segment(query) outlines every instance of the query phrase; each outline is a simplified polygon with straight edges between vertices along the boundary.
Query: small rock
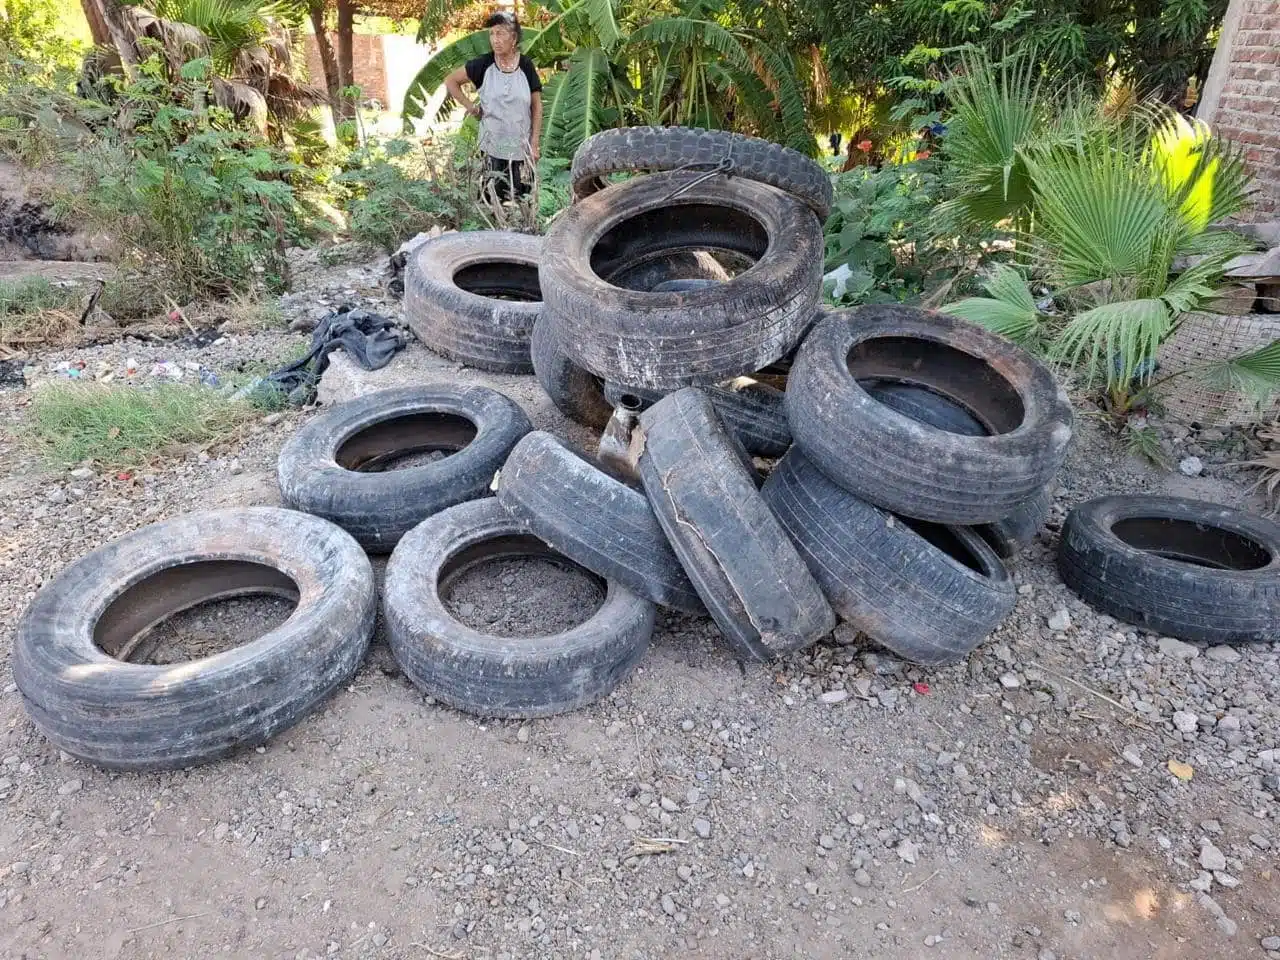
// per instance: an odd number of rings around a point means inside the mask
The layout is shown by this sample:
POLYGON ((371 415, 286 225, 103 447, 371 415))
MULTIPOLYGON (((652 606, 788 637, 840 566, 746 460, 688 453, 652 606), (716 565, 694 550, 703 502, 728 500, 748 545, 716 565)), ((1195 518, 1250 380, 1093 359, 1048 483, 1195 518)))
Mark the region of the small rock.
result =
POLYGON ((1209 872, 1201 871, 1199 875, 1188 883, 1189 888, 1197 892, 1207 893, 1212 889, 1213 876, 1209 872))
POLYGON ((1000 685, 1006 689, 1018 689, 1021 685, 1021 679, 1016 673, 1006 672, 999 679, 1000 685))
POLYGON ((919 845, 908 839, 904 839, 900 841, 895 849, 900 859, 907 863, 912 864, 916 864, 919 851, 919 845))
POLYGON ((15 875, 25 875, 30 872, 31 864, 26 861, 17 861, 10 865, 10 871, 15 875))
MULTIPOLYGON (((529 849, 528 844, 518 838, 512 840, 510 846, 510 851, 513 856, 523 856, 529 849)), ((637 820, 637 827, 640 825, 637 820)))
POLYGON ((1121 755, 1125 761, 1135 767, 1142 767, 1143 761, 1137 745, 1128 745, 1123 750, 1121 755))
POLYGON ((388 937, 381 932, 377 932, 371 938, 371 939, 375 946, 380 948, 386 945, 388 941, 388 937))
POLYGON ((835 839, 833 835, 829 834, 822 834, 819 838, 819 845, 822 849, 829 850, 833 849, 835 845, 835 839))
POLYGON ((73 779, 62 784, 57 791, 58 795, 63 796, 71 795, 77 793, 81 790, 83 785, 81 779, 73 779))
POLYGON ((1034 590, 1033 586, 1030 584, 1023 584, 1018 587, 1017 592, 1020 595, 1025 596, 1029 596, 1033 594, 1034 590))
POLYGON ((1202 838, 1198 864, 1205 870, 1213 872, 1224 870, 1226 866, 1226 857, 1211 841, 1202 838))
POLYGON ((1078 924, 1082 921, 1082 916, 1079 910, 1072 909, 1064 910, 1064 919, 1069 923, 1078 924))
POLYGON ((893 689, 888 689, 878 694, 879 703, 886 708, 891 708, 896 704, 899 695, 897 690, 893 689))
POLYGON ((1241 881, 1233 876, 1223 871, 1219 871, 1214 874, 1214 879, 1223 887, 1229 889, 1233 889, 1239 886, 1241 881))
POLYGON ((848 691, 840 689, 838 690, 832 690, 822 693, 819 699, 826 704, 837 704, 844 701, 848 698, 848 691))
POLYGON ((869 888, 872 884, 872 879, 869 873, 864 868, 858 868, 854 874, 854 881, 857 886, 865 888, 869 888))
POLYGON ((260 910, 264 909, 267 903, 266 898, 258 897, 255 902, 255 909, 260 910))
POLYGON ((265 425, 270 426, 279 423, 284 417, 284 413, 272 413, 263 417, 261 422, 265 425))
POLYGON ((708 839, 711 837, 712 829, 711 823, 705 818, 695 818, 692 824, 692 827, 696 835, 702 839, 708 839))
POLYGON ((239 475, 243 473, 243 467, 239 459, 233 459, 229 466, 229 472, 233 475, 239 475))
POLYGON ((662 810, 669 812, 676 812, 679 808, 678 804, 673 800, 665 796, 660 799, 660 806, 662 810))
POLYGON ((715 901, 720 908, 724 908, 729 906, 731 902, 729 897, 723 894, 716 894, 715 901))
POLYGON ((213 836, 216 841, 223 841, 228 834, 230 829, 228 824, 224 822, 220 822, 215 827, 213 836))
POLYGON ((1206 655, 1208 658, 1218 662, 1229 663, 1235 663, 1240 661, 1242 655, 1234 647, 1223 645, 1219 645, 1208 648, 1206 655))
POLYGON ((755 867, 753 862, 749 861, 743 866, 741 871, 743 876, 749 879, 753 878, 755 873, 755 867))
POLYGON ((88 480, 93 478, 97 474, 91 469, 86 467, 82 467, 70 471, 70 476, 78 480, 88 480))
POLYGON ((1190 477, 1198 476, 1203 470, 1203 463, 1199 457, 1192 456, 1183 459, 1179 463, 1179 471, 1184 475, 1190 477))
POLYGON ((1070 628, 1071 624, 1071 618, 1069 612, 1064 608, 1058 608, 1048 619, 1048 625, 1049 629, 1055 632, 1062 632, 1070 628))
POLYGON ((1270 841, 1264 836, 1257 833, 1250 835, 1249 839, 1252 844, 1259 849, 1265 851, 1270 849, 1272 845, 1270 841))
POLYGON ((642 823, 640 818, 632 814, 627 814, 622 817, 623 826, 628 830, 635 831, 641 829, 642 823))
POLYGON ((1280 936, 1269 936, 1262 939, 1259 943, 1264 950, 1273 951, 1280 951, 1280 936))
POLYGON ((1184 711, 1175 711, 1172 716, 1172 721, 1174 726, 1179 732, 1186 733, 1193 733, 1197 730, 1198 724, 1198 718, 1196 714, 1184 711))
POLYGON ((661 905, 664 913, 673 917, 677 914, 677 907, 674 901, 669 894, 664 894, 661 899, 661 905))
POLYGON ((1227 917, 1221 906, 1211 897, 1204 893, 1198 893, 1197 900, 1204 909, 1213 916, 1218 927, 1227 937, 1234 937, 1239 929, 1236 922, 1227 917))
POLYGON ((1039 951, 1037 955, 1037 960, 1057 960, 1057 956, 1055 952, 1047 948, 1044 948, 1039 951))
POLYGON ((690 719, 687 719, 681 722, 681 728, 683 732, 691 732, 695 727, 694 721, 690 719))
POLYGON ((67 494, 61 487, 52 487, 46 494, 46 499, 50 504, 59 505, 65 503, 67 499, 67 494))
POLYGON ((1174 638, 1161 638, 1158 643, 1158 648, 1161 654, 1177 659, 1186 660, 1194 659, 1200 655, 1199 649, 1193 645, 1174 638))
POLYGON ((521 743, 527 743, 530 738, 530 730, 528 726, 521 726, 517 732, 517 741, 521 743))

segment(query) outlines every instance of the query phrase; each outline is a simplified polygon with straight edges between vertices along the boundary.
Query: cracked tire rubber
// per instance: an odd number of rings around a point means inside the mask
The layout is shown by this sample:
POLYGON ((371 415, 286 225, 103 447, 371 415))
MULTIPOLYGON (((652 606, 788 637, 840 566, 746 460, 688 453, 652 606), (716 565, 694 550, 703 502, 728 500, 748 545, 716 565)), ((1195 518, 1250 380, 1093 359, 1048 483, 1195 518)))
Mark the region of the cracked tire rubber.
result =
MULTIPOLYGON (((861 383, 869 395, 882 404, 917 421, 951 433, 975 437, 989 435, 982 423, 959 403, 919 385, 868 380, 861 383)), ((1029 543, 1044 526, 1052 506, 1055 483, 1051 481, 1032 498, 999 521, 974 527, 1003 559, 1015 556, 1021 545, 1029 543)))
POLYGON ((390 645, 396 660, 409 678, 424 691, 455 708, 484 717, 515 718, 546 717, 579 708, 607 695, 629 675, 648 648, 657 615, 655 606, 615 582, 607 582, 605 600, 587 621, 559 634, 533 637, 499 637, 481 633, 453 618, 442 599, 451 580, 474 565, 495 559, 560 556, 527 532, 494 498, 454 506, 423 522, 403 538, 387 564, 383 606, 390 645))
MULTIPOLYGON (((791 445, 791 433, 784 406, 783 393, 771 387, 744 377, 722 386, 702 388, 724 425, 741 443, 749 455, 765 458, 781 457, 791 445)), ((607 383, 603 394, 610 406, 617 406, 622 396, 631 396, 640 400, 640 409, 645 409, 662 399, 664 392, 637 387, 628 387, 607 383)))
POLYGON ((947 315, 898 306, 865 308, 828 314, 803 343, 791 371, 785 396, 795 444, 830 478, 858 496, 893 513, 945 524, 977 525, 1001 520, 1035 497, 1055 475, 1065 457, 1071 435, 1072 414, 1069 401, 1046 366, 1008 340, 947 315), (865 379, 892 380, 922 385, 955 401, 978 418, 989 435, 975 438, 937 429, 876 401, 858 382, 865 379))
POLYGON ((1255 515, 1204 502, 1180 498, 1137 495, 1101 496, 1076 507, 1067 516, 1059 545, 1058 568, 1066 585, 1095 609, 1151 632, 1186 640, 1216 644, 1280 641, 1280 525, 1255 515))
POLYGON ((984 539, 971 529, 896 518, 865 502, 835 484, 795 448, 784 457, 765 484, 761 494, 782 523, 840 618, 904 659, 929 666, 955 662, 971 652, 1012 610, 1016 600, 1015 587, 1000 559, 984 539))
POLYGON ((529 348, 533 327, 543 308, 537 273, 543 238, 501 231, 476 231, 445 234, 426 242, 411 255, 405 270, 404 317, 417 339, 435 353, 477 369, 500 373, 527 374, 534 372, 529 348))
POLYGON ((733 162, 732 177, 761 182, 791 194, 810 207, 820 220, 825 221, 830 213, 834 194, 831 176, 815 161, 799 152, 765 140, 727 132, 678 127, 655 127, 650 126, 607 130, 589 137, 576 151, 571 168, 574 197, 579 200, 605 188, 604 178, 614 173, 673 171, 679 168, 688 168, 703 172, 713 169, 729 154, 733 162))
POLYGON ((567 209, 555 223, 545 241, 540 277, 548 318, 552 320, 562 348, 576 364, 609 381, 668 390, 691 384, 711 384, 759 370, 788 353, 810 321, 820 292, 823 242, 820 223, 798 201, 771 187, 749 181, 710 181, 696 185, 688 174, 658 174, 611 187, 567 209), (695 291, 659 293, 618 289, 602 278, 611 274, 613 263, 629 262, 647 247, 668 250, 679 236, 691 247, 727 246, 754 259, 753 267, 714 287, 695 291), (682 186, 691 188, 677 197, 670 195, 682 186))
MULTIPOLYGON (((574 363, 555 341, 554 324, 540 319, 534 326, 531 342, 531 355, 534 373, 541 387, 559 411, 571 420, 601 431, 612 415, 612 404, 605 397, 603 380, 574 363)), ((728 279, 728 273, 710 254, 702 251, 685 251, 647 260, 638 265, 625 268, 610 281, 626 289, 647 290, 666 282, 728 279)))
POLYGON ((740 660, 767 661, 808 646, 834 629, 836 619, 822 592, 758 490, 709 400, 698 390, 690 388, 671 394, 640 415, 636 440, 639 473, 654 512, 691 581, 740 660))
POLYGON ((520 406, 499 392, 480 386, 429 385, 380 391, 346 402, 311 419, 285 444, 278 459, 278 480, 284 505, 331 520, 353 535, 370 552, 388 553, 404 533, 429 516, 454 504, 489 495, 492 478, 520 437, 533 428, 520 406), (449 453, 444 459, 401 469, 381 469, 396 459, 430 450, 449 453))
POLYGON ((62 750, 89 763, 122 771, 175 769, 210 761, 267 741, 298 723, 354 674, 365 655, 374 626, 377 593, 370 561, 353 538, 325 520, 278 508, 254 507, 192 513, 137 530, 96 550, 62 571, 38 592, 18 626, 13 652, 14 677, 28 713, 40 731, 62 750), (132 655, 135 640, 168 617, 208 601, 264 593, 299 602, 286 622, 246 644, 201 659, 165 665, 132 664, 111 654, 132 655))
POLYGON ((613 580, 637 594, 660 605, 688 613, 703 614, 706 610, 676 557, 644 494, 612 478, 549 434, 536 431, 526 435, 513 450, 501 470, 496 499, 529 531, 565 556, 606 580, 613 580))

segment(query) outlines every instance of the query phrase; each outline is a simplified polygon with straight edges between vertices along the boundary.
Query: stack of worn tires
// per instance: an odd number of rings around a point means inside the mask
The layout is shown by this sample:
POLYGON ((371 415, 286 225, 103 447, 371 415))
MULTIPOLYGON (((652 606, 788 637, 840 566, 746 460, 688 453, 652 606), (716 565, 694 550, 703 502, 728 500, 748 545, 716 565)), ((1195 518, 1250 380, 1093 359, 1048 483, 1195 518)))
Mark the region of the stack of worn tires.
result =
POLYGON ((18 629, 13 670, 29 713, 44 732, 70 754, 104 765, 136 769, 187 765, 261 742, 297 722, 352 676, 370 643, 379 596, 368 553, 389 553, 381 605, 393 654, 411 680, 443 702, 488 717, 543 717, 591 703, 617 686, 645 655, 661 607, 714 619, 737 658, 758 663, 794 652, 832 632, 839 618, 908 660, 936 665, 962 658, 1010 612, 1015 594, 1003 560, 1041 527, 1071 434, 1071 407, 1046 367, 1006 340, 943 315, 900 306, 824 312, 818 305, 831 182, 820 167, 795 152, 736 134, 639 128, 602 133, 584 143, 573 164, 575 200, 544 239, 490 233, 448 235, 422 244, 406 264, 407 321, 428 348, 484 370, 536 374, 556 408, 600 434, 598 456, 537 430, 517 403, 489 387, 434 384, 370 394, 312 417, 283 447, 277 468, 284 509, 212 510, 156 524, 99 549, 63 572, 37 595, 18 629), (485 560, 532 556, 576 565, 597 577, 604 600, 586 621, 554 636, 501 637, 461 622, 447 603, 452 583, 485 560), (214 599, 264 592, 297 600, 288 621, 242 647, 178 666, 134 663, 152 627, 173 614, 214 599))

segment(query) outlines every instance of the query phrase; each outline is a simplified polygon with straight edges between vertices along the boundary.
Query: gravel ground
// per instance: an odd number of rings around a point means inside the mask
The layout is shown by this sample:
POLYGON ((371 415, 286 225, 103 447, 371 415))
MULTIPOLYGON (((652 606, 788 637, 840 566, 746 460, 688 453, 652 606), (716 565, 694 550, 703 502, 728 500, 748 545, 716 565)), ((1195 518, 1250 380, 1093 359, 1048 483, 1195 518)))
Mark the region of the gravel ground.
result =
MULTIPOLYGON (((483 722, 439 706, 403 679, 380 634, 361 672, 321 710, 268 746, 190 771, 149 775, 110 774, 61 755, 28 722, 11 682, 0 696, 0 956, 17 958, 106 957, 650 958, 678 954, 719 958, 1174 958, 1280 957, 1280 825, 1280 644, 1208 649, 1142 634, 1087 609, 1062 587, 1052 563, 1060 521, 1071 504, 1107 491, 1162 491, 1257 508, 1242 485, 1212 463, 1198 476, 1159 472, 1131 457, 1095 418, 1081 415, 1049 529, 1016 559, 1017 610, 965 664, 935 671, 911 667, 839 630, 829 641, 774 665, 739 667, 710 620, 666 613, 640 670, 608 699, 570 715, 531 723, 483 722), (1194 769, 1185 782, 1168 769, 1171 759, 1194 769)), ((214 505, 277 503, 273 457, 306 413, 263 418, 237 448, 160 464, 126 479, 44 472, 26 459, 14 436, 29 391, 0 391, 0 618, 12 625, 41 583, 99 544, 159 518, 214 505)), ((600 596, 590 579, 535 561, 508 561, 471 571, 454 584, 452 603, 515 634, 585 616, 600 596)), ((395 383, 448 378, 494 385, 521 403, 537 425, 588 446, 592 438, 560 417, 530 378, 479 375, 413 346, 379 374, 357 376, 340 361, 325 385, 328 398, 395 383)), ((43 370, 65 359, 191 362, 215 370, 295 350, 302 335, 262 334, 200 349, 124 343, 40 357, 43 370)), ((285 605, 242 601, 197 609, 166 625, 173 655, 186 643, 222 643, 285 614, 285 605)), ((376 268, 314 269, 303 281, 329 300, 377 285, 376 268)), ((306 292, 285 304, 295 317, 309 310, 306 292)))

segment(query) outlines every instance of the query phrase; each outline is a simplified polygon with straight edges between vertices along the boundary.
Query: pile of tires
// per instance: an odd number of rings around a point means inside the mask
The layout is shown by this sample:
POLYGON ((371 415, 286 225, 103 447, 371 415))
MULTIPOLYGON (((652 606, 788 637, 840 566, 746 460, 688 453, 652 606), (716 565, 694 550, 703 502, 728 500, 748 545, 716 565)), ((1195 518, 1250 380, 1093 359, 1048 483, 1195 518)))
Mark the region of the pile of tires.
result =
POLYGON ((137 531, 79 561, 40 591, 18 627, 13 669, 29 715, 60 748, 90 762, 127 769, 185 766, 257 744, 296 723, 352 676, 368 647, 380 598, 368 554, 389 554, 380 602, 392 653, 410 680, 445 704, 486 717, 542 717, 585 706, 618 687, 646 654, 660 607, 713 619, 736 658, 760 663, 793 653, 831 633, 840 619, 904 658, 923 664, 950 663, 968 654, 1013 609, 1014 589, 1004 561, 1042 526, 1071 434, 1071 408, 1047 367, 1000 337, 940 314, 898 306, 824 312, 818 306, 830 180, 818 165, 791 150, 729 133, 647 128, 604 133, 585 141, 571 169, 576 199, 545 238, 487 233, 447 235, 420 245, 406 266, 407 321, 428 348, 486 371, 535 374, 555 406, 613 443, 608 461, 537 430, 519 404, 489 387, 433 384, 374 393, 321 412, 297 431, 279 454, 278 477, 284 508, 196 513, 137 531), (604 599, 586 621, 548 636, 509 638, 463 623, 445 602, 454 579, 480 562, 507 557, 543 557, 596 577, 604 599), (172 668, 127 662, 140 636, 173 613, 221 597, 266 592, 297 600, 287 622, 243 647, 172 668))

